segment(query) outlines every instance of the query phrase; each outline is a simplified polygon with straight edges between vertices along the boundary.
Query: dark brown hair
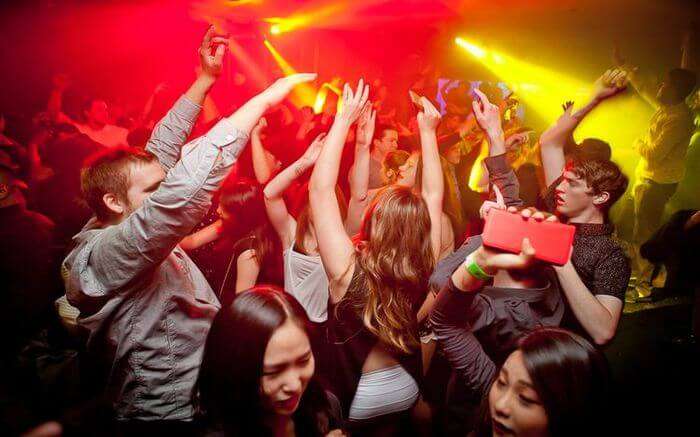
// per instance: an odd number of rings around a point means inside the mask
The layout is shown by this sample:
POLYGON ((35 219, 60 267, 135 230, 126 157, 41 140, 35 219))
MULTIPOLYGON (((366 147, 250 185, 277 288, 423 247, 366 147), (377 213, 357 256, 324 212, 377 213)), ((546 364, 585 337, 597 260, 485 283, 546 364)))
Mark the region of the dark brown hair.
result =
POLYGON ((595 196, 605 192, 609 193, 609 199, 600 207, 605 211, 609 210, 612 206, 626 191, 628 184, 628 179, 617 165, 611 161, 607 160, 591 159, 573 159, 567 165, 567 170, 571 171, 576 177, 583 179, 592 191, 595 196))

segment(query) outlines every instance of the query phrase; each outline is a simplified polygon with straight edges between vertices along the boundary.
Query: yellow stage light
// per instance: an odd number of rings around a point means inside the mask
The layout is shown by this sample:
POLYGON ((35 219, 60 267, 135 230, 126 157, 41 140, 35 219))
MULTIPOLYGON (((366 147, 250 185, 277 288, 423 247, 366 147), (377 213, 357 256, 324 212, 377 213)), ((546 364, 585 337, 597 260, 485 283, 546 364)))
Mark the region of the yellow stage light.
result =
MULTIPOLYGON (((301 84, 295 88, 290 96, 291 102, 298 107, 305 106, 310 106, 314 105, 316 92, 312 86, 308 84, 301 84)), ((285 76, 296 74, 297 70, 292 67, 289 63, 274 47, 268 40, 264 40, 264 44, 270 52, 285 76)))
MULTIPOLYGON (((459 36, 455 41, 457 45, 464 49, 516 93, 528 110, 534 112, 543 128, 555 122, 562 113, 561 104, 571 99, 580 107, 588 102, 593 88, 593 80, 583 80, 553 68, 546 67, 491 49, 487 50, 459 36)), ((632 177, 638 156, 632 147, 633 141, 646 133, 652 110, 639 97, 621 96, 606 102, 590 114, 578 128, 575 136, 577 141, 590 137, 602 139, 610 144, 613 152, 613 158, 623 169, 628 176, 632 177)))
POLYGON ((477 58, 482 59, 486 57, 486 51, 483 49, 472 43, 471 43, 460 37, 455 38, 455 43, 466 50, 471 54, 477 58))

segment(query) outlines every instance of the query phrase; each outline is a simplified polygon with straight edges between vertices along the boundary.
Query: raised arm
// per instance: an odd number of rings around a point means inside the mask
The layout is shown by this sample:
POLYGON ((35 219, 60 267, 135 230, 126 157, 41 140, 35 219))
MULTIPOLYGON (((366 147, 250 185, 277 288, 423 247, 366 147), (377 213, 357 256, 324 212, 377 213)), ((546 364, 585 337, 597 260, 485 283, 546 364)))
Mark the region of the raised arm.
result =
POLYGON ((267 213, 271 223, 277 232, 285 249, 291 246, 296 234, 296 228, 297 222, 288 211, 284 200, 283 195, 287 188, 298 178, 314 165, 322 150, 325 138, 325 132, 317 136, 302 157, 286 168, 273 178, 264 188, 264 197, 267 213))
POLYGON ((165 171, 169 171, 180 159, 181 148, 185 143, 201 110, 205 97, 220 75, 223 67, 223 59, 228 43, 226 38, 215 35, 213 25, 208 30, 199 48, 200 62, 200 71, 192 85, 154 128, 145 149, 156 155, 165 171))
POLYGON ((623 92, 627 85, 627 73, 619 69, 613 69, 607 71, 596 81, 592 98, 584 107, 573 113, 573 102, 567 102, 564 106, 564 113, 557 122, 545 131, 540 138, 540 148, 546 186, 551 185, 563 172, 565 166, 564 147, 568 141, 572 141, 573 133, 577 127, 589 113, 603 101, 623 92))
POLYGON ((431 325, 439 346, 455 373, 461 378, 457 379, 465 384, 470 392, 480 395, 486 394, 490 383, 496 376, 497 366, 484 350, 474 333, 477 328, 489 325, 494 319, 493 310, 480 299, 477 292, 464 293, 456 288, 453 282, 449 280, 445 287, 440 291, 435 300, 430 316, 431 325))
POLYGON ((262 116, 251 132, 251 149, 253 169, 256 179, 259 184, 266 184, 272 176, 273 168, 272 164, 268 158, 262 142, 261 136, 267 125, 266 119, 262 116))
POLYGON ((187 236, 181 240, 180 245, 181 248, 186 251, 190 251, 195 250, 209 243, 218 239, 222 231, 223 221, 224 220, 220 219, 216 221, 198 231, 187 236))
POLYGON ((63 74, 59 74, 54 76, 52 80, 53 86, 51 90, 47 104, 47 111, 53 120, 59 123, 77 124, 62 111, 63 94, 69 85, 69 79, 67 75, 63 74))
POLYGON ((423 168, 421 186, 422 190, 421 194, 427 205, 431 221, 430 237, 434 255, 436 262, 439 258, 441 246, 441 229, 443 206, 444 182, 437 143, 436 130, 440 120, 440 113, 427 98, 421 97, 423 111, 418 113, 417 118, 420 133, 423 168))
POLYGON ((354 163, 349 173, 350 197, 348 205, 348 212, 345 225, 348 234, 353 235, 359 231, 363 213, 369 201, 368 189, 369 183, 370 153, 371 142, 374 134, 376 115, 376 111, 372 109, 371 102, 367 102, 364 107, 358 121, 357 127, 354 163))
POLYGON ((252 118, 256 114, 261 115, 265 109, 280 102, 291 90, 294 84, 313 79, 316 75, 294 75, 280 80, 251 100, 229 117, 220 121, 206 135, 195 140, 183 149, 182 158, 167 174, 160 186, 130 215, 118 225, 107 227, 99 237, 95 239, 89 254, 89 262, 97 272, 105 292, 123 285, 142 272, 162 262, 186 234, 199 222, 210 207, 212 194, 217 190, 246 144, 250 130, 255 122, 252 118))
POLYGON ((354 251, 354 247, 345 229, 335 193, 343 147, 350 127, 358 118, 368 98, 369 86, 361 79, 355 94, 346 83, 344 88, 342 112, 336 116, 314 169, 309 186, 309 198, 316 235, 323 265, 330 282, 330 291, 331 299, 337 302, 342 298, 349 284, 354 251))
POLYGON ((475 92, 477 97, 472 103, 474 117, 479 126, 485 133, 488 145, 488 157, 483 160, 488 172, 489 183, 499 189, 499 194, 504 193, 501 199, 508 206, 519 206, 523 203, 519 196, 519 183, 512 169, 508 164, 505 157, 506 149, 505 137, 502 127, 500 107, 491 103, 485 94, 476 88, 475 92))

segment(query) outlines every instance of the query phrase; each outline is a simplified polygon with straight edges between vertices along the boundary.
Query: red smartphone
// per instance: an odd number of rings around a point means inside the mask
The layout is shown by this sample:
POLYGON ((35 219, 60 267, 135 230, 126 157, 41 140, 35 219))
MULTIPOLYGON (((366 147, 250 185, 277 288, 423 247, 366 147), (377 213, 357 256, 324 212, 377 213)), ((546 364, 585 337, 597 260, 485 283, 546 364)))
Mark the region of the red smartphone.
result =
POLYGON ((490 210, 486 218, 482 239, 484 245, 513 253, 520 253, 523 239, 527 236, 535 250, 535 258, 556 265, 564 265, 570 257, 575 231, 575 226, 554 222, 539 221, 524 218, 519 214, 512 213, 502 210, 490 210))

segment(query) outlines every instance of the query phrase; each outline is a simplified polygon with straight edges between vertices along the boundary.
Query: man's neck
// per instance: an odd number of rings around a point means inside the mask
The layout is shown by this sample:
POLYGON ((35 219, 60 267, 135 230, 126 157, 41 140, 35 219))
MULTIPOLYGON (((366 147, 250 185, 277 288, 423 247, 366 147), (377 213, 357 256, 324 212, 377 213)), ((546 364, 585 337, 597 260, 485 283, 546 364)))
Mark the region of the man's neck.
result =
POLYGON ((579 214, 568 218, 566 221, 569 224, 605 224, 605 217, 604 213, 596 208, 590 210, 586 210, 579 214))

